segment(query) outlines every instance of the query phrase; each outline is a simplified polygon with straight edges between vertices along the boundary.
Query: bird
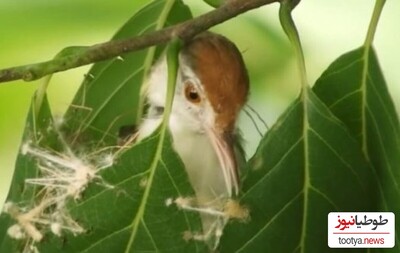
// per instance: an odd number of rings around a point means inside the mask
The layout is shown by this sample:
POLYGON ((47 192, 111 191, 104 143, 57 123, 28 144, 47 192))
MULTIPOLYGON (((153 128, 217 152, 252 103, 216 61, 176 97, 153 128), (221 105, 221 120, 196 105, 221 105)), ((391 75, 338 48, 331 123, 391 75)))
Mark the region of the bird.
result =
MULTIPOLYGON (((240 112, 247 101, 249 90, 249 76, 242 55, 234 43, 222 35, 207 31, 199 34, 184 43, 179 53, 179 66, 174 97, 168 124, 169 129, 172 136, 172 144, 182 161, 195 194, 196 202, 200 206, 222 210, 226 200, 238 195, 240 190, 240 177, 239 164, 245 159, 237 123, 240 112)), ((148 106, 148 111, 138 128, 137 141, 142 140, 156 130, 161 123, 166 100, 167 86, 167 65, 166 58, 164 55, 152 68, 149 75, 146 94, 148 106)), ((215 229, 216 219, 206 214, 200 214, 204 231, 215 229)))

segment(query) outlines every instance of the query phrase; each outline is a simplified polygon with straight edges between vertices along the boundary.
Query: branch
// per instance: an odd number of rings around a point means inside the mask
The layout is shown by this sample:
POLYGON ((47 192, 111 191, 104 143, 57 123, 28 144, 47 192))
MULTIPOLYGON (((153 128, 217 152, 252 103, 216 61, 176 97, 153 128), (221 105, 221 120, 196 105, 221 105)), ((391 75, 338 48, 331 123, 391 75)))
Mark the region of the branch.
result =
POLYGON ((216 25, 248 11, 274 2, 279 2, 279 0, 230 0, 218 8, 195 18, 179 24, 140 36, 121 40, 116 40, 94 45, 65 56, 56 57, 55 59, 35 64, 26 65, 4 69, 0 70, 0 82, 4 82, 22 79, 26 81, 30 81, 35 80, 50 74, 74 68, 119 56, 125 53, 141 50, 147 47, 162 44, 169 42, 172 38, 177 37, 183 40, 187 40, 191 38, 195 35, 208 29, 216 25))

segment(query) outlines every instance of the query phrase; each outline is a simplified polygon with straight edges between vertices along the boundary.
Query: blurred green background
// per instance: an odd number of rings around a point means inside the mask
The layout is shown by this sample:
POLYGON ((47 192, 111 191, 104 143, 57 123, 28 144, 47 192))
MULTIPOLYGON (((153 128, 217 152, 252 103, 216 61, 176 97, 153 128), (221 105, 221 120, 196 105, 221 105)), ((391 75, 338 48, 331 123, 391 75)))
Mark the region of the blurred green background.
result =
MULTIPOLYGON (((108 40, 119 27, 135 13, 137 9, 150 1, 118 0, 114 1, 102 0, 0 0, 0 68, 49 60, 64 47, 76 45, 89 45, 108 40)), ((251 78, 251 95, 249 104, 253 106, 270 126, 297 95, 299 89, 297 74, 291 49, 280 27, 277 13, 279 5, 275 4, 258 9, 217 26, 213 30, 225 35, 235 42, 243 53, 251 78)), ((304 47, 310 83, 312 84, 329 64, 340 55, 361 45, 364 39, 374 4, 374 0, 341 0, 331 1, 307 0, 300 3, 294 14, 304 47)), ((31 98, 40 81, 27 83, 20 81, 0 84, 0 209, 4 201, 10 183, 26 117, 31 98)), ((381 65, 398 111, 400 111, 400 35, 398 26, 400 22, 400 1, 388 0, 381 19, 376 36, 375 43, 381 65)), ((88 67, 84 67, 54 75, 48 93, 54 115, 62 115, 72 98, 88 67)), ((246 140, 246 148, 249 156, 253 153, 260 138, 248 116, 242 115, 240 124, 246 140)), ((212 9, 200 0, 184 0, 196 16, 212 9)))

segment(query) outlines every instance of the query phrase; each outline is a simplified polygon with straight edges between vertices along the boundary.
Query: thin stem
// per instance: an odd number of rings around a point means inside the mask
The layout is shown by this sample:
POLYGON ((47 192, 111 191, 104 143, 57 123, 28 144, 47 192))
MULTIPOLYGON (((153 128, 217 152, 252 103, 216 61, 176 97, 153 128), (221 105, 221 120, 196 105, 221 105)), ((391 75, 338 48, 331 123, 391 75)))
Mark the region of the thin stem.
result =
POLYGON ((386 0, 376 0, 376 1, 373 13, 369 26, 366 38, 364 44, 365 47, 369 48, 372 44, 376 31, 378 23, 379 20, 386 0))
POLYGON ((164 132, 167 127, 169 119, 170 114, 172 109, 173 102, 177 77, 177 75, 179 64, 178 55, 179 57, 179 51, 181 47, 181 43, 180 43, 179 39, 175 39, 167 46, 167 53, 166 58, 167 56, 168 76, 168 85, 166 101, 164 114, 163 119, 162 127, 161 131, 164 132))
POLYGON ((44 62, 40 63, 21 66, 0 70, 0 82, 4 82, 21 79, 28 81, 35 80, 50 74, 109 59, 120 56, 125 53, 141 50, 150 46, 158 45, 167 43, 173 38, 178 37, 182 40, 187 40, 191 38, 195 35, 208 29, 216 25, 248 11, 274 2, 278 2, 280 0, 230 0, 218 8, 193 19, 187 21, 164 29, 139 36, 120 40, 116 40, 94 45, 68 55, 44 62))
POLYGON ((303 202, 302 225, 300 243, 300 251, 301 253, 305 252, 305 240, 307 232, 308 214, 308 208, 310 181, 310 176, 309 137, 308 133, 310 128, 308 115, 309 95, 310 90, 307 79, 304 56, 298 32, 292 18, 291 13, 294 7, 299 1, 287 0, 283 0, 281 3, 279 14, 282 26, 294 48, 301 81, 301 95, 303 111, 303 123, 302 130, 304 154, 304 170, 303 195, 304 195, 303 202))
POLYGON ((178 57, 180 46, 179 40, 175 39, 167 45, 167 51, 168 77, 168 86, 166 102, 163 121, 161 125, 158 142, 154 156, 149 171, 148 182, 141 200, 139 208, 135 215, 135 218, 132 224, 132 229, 130 238, 126 247, 125 253, 131 252, 131 249, 134 242, 139 229, 139 225, 142 220, 143 216, 145 212, 147 200, 149 198, 150 192, 152 186, 152 182, 162 155, 163 146, 165 139, 165 134, 167 129, 169 116, 171 112, 172 104, 173 101, 178 69, 178 57))
POLYGON ((366 107, 367 101, 367 80, 369 64, 369 59, 370 51, 376 31, 379 19, 383 9, 386 0, 376 0, 373 13, 371 19, 369 26, 364 44, 364 49, 363 56, 364 60, 363 65, 361 85, 362 95, 362 101, 361 99, 362 107, 362 115, 361 119, 362 133, 362 150, 368 160, 369 160, 368 150, 367 133, 367 105, 366 107))
POLYGON ((294 22, 292 18, 291 13, 293 7, 293 3, 289 0, 285 0, 281 2, 279 14, 281 24, 291 43, 294 48, 296 58, 298 66, 300 77, 302 90, 308 89, 308 84, 305 63, 304 56, 298 32, 294 22))
MULTIPOLYGON (((149 72, 150 72, 154 59, 156 50, 156 46, 153 46, 148 49, 145 60, 144 65, 144 76, 139 96, 138 107, 136 119, 136 123, 140 122, 143 114, 144 102, 145 98, 145 94, 148 88, 148 83, 147 81, 149 72)), ((155 29, 156 31, 161 29, 165 26, 168 16, 171 11, 172 8, 176 1, 177 0, 168 0, 165 4, 159 19, 158 20, 157 24, 155 29)))

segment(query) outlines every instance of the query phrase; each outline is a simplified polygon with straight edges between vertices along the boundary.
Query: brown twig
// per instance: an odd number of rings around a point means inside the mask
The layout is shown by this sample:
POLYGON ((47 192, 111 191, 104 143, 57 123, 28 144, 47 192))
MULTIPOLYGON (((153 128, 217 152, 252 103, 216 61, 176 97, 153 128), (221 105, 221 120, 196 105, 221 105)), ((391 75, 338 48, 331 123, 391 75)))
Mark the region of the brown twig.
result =
POLYGON ((195 18, 179 24, 140 36, 121 40, 116 40, 94 45, 81 50, 78 52, 62 57, 58 57, 55 59, 39 63, 9 68, 0 70, 0 82, 4 82, 21 79, 28 81, 35 80, 50 74, 70 69, 119 56, 125 53, 139 50, 151 46, 166 43, 176 36, 183 40, 187 40, 197 34, 247 11, 275 2, 279 2, 279 0, 230 0, 218 8, 195 18))

